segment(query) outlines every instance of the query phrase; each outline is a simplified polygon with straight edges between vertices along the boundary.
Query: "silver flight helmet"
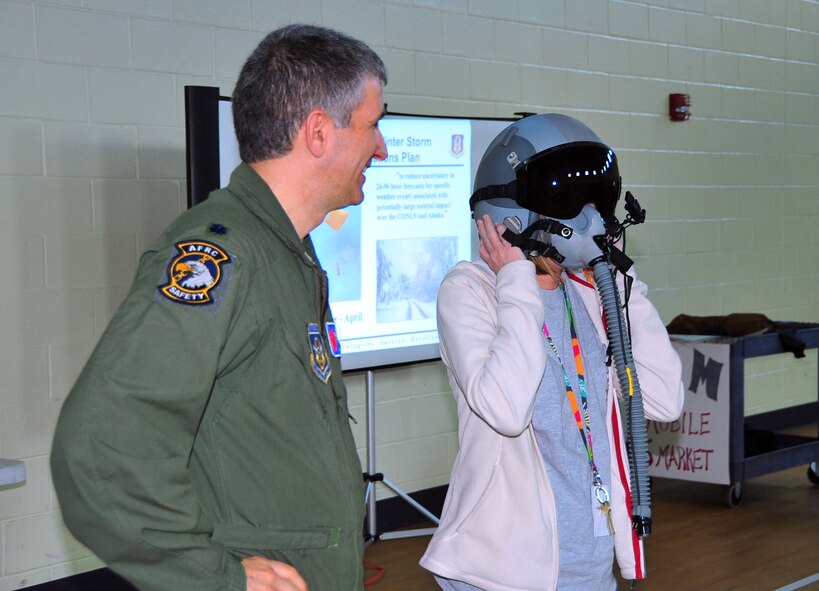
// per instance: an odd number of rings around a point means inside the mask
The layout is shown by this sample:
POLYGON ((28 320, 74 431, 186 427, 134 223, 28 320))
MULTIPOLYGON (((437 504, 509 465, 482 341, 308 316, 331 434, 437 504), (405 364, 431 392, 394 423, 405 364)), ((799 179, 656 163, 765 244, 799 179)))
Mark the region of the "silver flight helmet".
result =
POLYGON ((554 113, 528 116, 510 125, 491 142, 483 156, 477 171, 470 204, 475 220, 487 213, 494 222, 503 224, 518 236, 517 243, 527 254, 549 256, 567 268, 578 268, 588 264, 589 251, 598 251, 580 242, 606 232, 604 221, 612 217, 620 194, 621 182, 615 154, 590 128, 576 118, 554 113))

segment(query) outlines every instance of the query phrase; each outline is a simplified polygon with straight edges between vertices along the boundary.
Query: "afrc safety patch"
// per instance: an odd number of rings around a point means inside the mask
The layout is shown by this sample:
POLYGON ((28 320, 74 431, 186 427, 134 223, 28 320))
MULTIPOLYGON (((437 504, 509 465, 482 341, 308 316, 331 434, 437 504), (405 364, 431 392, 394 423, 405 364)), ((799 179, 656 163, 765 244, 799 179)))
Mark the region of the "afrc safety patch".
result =
POLYGON ((210 293, 219 283, 222 278, 222 265, 231 261, 230 256, 220 247, 214 244, 203 241, 188 241, 177 243, 175 246, 179 253, 170 263, 167 270, 168 282, 159 286, 160 292, 173 301, 189 305, 199 305, 212 303, 213 299, 210 293))

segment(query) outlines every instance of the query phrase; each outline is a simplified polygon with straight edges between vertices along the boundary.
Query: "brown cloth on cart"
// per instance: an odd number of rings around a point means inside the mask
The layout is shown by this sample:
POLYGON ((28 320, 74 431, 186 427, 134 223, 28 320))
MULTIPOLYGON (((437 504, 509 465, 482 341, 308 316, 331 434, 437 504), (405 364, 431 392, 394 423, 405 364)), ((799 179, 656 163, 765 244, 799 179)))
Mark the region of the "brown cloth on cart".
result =
POLYGON ((795 331, 769 319, 765 315, 756 313, 733 313, 722 316, 691 316, 683 314, 676 316, 666 327, 670 334, 707 335, 715 335, 736 337, 775 332, 777 333, 785 350, 791 352, 797 358, 805 357, 805 343, 795 335, 795 331))

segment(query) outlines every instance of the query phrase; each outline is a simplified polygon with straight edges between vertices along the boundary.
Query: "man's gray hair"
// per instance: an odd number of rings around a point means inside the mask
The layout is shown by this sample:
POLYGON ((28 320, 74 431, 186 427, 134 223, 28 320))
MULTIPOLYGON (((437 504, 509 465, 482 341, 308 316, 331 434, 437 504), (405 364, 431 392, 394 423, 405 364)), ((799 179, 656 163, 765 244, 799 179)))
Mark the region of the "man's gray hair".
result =
POLYGON ((387 79, 386 69, 380 57, 365 43, 328 28, 298 24, 284 27, 268 34, 247 59, 240 73, 232 99, 232 111, 241 160, 250 163, 282 156, 292 150, 292 141, 309 113, 318 108, 328 113, 337 127, 347 127, 353 111, 362 102, 367 82, 375 79, 386 85, 387 79))

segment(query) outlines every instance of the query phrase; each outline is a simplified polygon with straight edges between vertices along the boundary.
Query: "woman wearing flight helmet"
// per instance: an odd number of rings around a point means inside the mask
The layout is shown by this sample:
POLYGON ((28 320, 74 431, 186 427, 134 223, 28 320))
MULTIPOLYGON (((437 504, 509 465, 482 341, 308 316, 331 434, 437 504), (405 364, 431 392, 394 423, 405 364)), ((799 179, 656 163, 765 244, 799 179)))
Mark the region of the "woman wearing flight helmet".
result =
MULTIPOLYGON (((624 579, 644 577, 643 546, 631 527, 627 457, 616 399, 619 389, 608 356, 602 309, 591 276, 581 269, 611 245, 604 226, 616 224, 614 209, 621 189, 615 154, 582 122, 561 114, 530 116, 509 126, 490 144, 479 166, 471 205, 480 237, 480 260, 459 263, 444 278, 437 297, 441 353, 457 403, 460 448, 453 470, 440 524, 420 564, 435 574, 441 588, 459 591, 584 590, 609 591, 617 588, 612 566, 615 555, 624 579)), ((646 286, 634 279, 628 303, 633 356, 639 369, 647 418, 669 422, 680 415, 683 397, 680 363, 658 314, 645 296, 646 286)), ((623 276, 616 281, 623 294, 623 276)))

